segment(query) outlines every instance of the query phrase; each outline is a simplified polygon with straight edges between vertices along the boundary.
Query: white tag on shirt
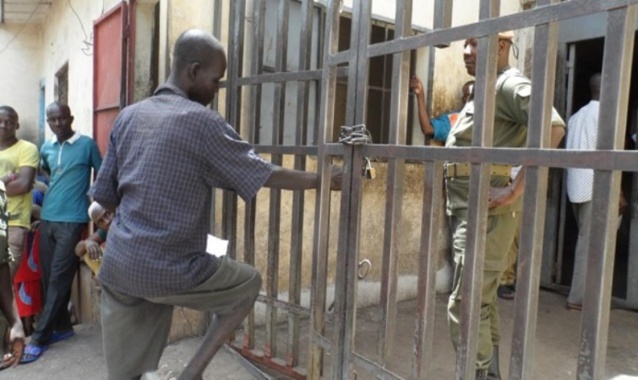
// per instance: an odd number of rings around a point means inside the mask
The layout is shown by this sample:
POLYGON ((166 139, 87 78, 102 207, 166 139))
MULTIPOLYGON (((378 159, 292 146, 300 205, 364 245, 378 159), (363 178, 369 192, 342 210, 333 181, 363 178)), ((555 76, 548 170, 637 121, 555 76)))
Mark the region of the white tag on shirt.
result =
POLYGON ((228 247, 228 241, 226 240, 220 239, 208 233, 206 252, 214 256, 219 257, 226 255, 228 247))

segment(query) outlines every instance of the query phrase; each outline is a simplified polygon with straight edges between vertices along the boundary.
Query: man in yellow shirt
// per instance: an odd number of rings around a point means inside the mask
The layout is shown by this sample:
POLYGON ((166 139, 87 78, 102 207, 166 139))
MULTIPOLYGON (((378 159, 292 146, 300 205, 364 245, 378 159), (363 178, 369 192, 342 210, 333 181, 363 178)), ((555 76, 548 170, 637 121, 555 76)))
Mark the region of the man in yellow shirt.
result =
POLYGON ((39 153, 37 148, 33 143, 16 138, 16 132, 19 128, 18 114, 12 107, 4 105, 0 107, 0 157, 0 180, 5 184, 8 201, 7 209, 9 214, 8 244, 14 260, 10 265, 12 279, 20 264, 25 246, 26 235, 30 226, 30 222, 32 207, 32 189, 39 161, 39 153))

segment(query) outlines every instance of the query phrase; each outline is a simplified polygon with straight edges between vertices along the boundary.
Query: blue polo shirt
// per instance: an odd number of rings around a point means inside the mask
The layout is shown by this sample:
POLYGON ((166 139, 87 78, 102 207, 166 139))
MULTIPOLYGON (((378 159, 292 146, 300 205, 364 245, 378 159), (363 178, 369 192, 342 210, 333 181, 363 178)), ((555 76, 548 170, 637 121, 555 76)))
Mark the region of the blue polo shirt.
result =
POLYGON ((41 155, 41 168, 50 172, 50 179, 49 186, 44 198, 41 213, 41 219, 54 222, 64 222, 85 223, 89 221, 87 212, 89 205, 89 200, 87 193, 89 189, 92 168, 98 171, 102 163, 102 159, 96 143, 91 138, 83 136, 76 132, 72 137, 60 144, 55 136, 43 144, 40 151, 41 155))

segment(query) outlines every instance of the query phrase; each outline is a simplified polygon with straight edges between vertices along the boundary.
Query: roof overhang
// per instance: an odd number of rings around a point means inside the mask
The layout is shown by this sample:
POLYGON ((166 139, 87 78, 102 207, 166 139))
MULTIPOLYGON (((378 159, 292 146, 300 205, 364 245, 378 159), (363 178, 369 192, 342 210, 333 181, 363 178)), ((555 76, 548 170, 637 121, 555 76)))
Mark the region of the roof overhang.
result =
POLYGON ((52 0, 0 0, 0 23, 16 23, 20 24, 33 23, 40 23, 45 17, 49 8, 52 4, 52 0))

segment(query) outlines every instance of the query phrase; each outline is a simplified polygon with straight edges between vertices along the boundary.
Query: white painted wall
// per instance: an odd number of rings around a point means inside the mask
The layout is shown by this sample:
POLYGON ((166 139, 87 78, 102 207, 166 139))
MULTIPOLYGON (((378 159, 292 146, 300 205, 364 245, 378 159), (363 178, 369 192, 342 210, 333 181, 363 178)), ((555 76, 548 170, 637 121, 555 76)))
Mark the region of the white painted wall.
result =
POLYGON ((41 68, 40 59, 41 34, 39 25, 29 25, 23 28, 18 24, 2 24, 0 28, 0 104, 5 104, 13 107, 18 112, 20 121, 19 137, 36 143, 38 130, 39 85, 41 68))
MULTIPOLYGON (((88 136, 92 136, 93 86, 93 22, 121 1, 116 0, 92 1, 83 1, 71 0, 72 8, 67 0, 54 0, 49 10, 48 15, 42 28, 41 60, 42 64, 40 76, 45 78, 46 92, 46 105, 54 100, 54 89, 55 73, 68 62, 69 68, 69 88, 68 101, 75 119, 74 129, 88 136)), ((47 137, 52 135, 47 129, 47 137)))

